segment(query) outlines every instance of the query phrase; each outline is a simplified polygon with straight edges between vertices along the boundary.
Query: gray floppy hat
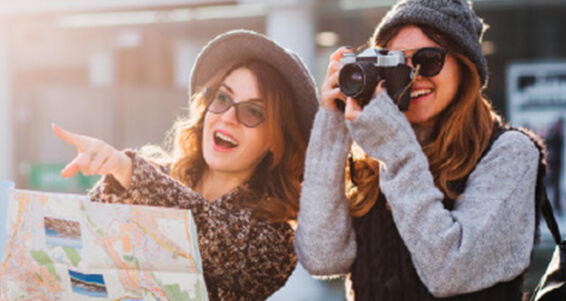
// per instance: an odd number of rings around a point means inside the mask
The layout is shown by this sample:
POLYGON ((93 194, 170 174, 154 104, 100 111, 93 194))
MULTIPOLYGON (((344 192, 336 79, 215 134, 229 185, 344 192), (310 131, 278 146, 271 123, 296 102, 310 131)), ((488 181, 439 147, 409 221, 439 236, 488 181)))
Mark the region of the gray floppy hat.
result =
POLYGON ((252 31, 242 30, 234 30, 220 35, 209 42, 198 55, 191 72, 189 95, 197 91, 197 88, 201 87, 219 70, 234 60, 252 59, 263 62, 271 66, 281 74, 294 94, 300 120, 301 130, 305 139, 309 139, 315 114, 318 109, 318 96, 314 80, 300 57, 290 49, 285 48, 270 38, 252 31))
POLYGON ((476 65, 482 86, 486 86, 488 79, 488 72, 487 63, 481 47, 481 43, 484 33, 488 26, 473 11, 471 2, 464 0, 402 0, 395 5, 386 15, 377 27, 374 37, 379 37, 385 32, 396 26, 405 24, 426 25, 435 29, 449 38, 461 46, 465 56, 470 59, 472 63, 476 65))

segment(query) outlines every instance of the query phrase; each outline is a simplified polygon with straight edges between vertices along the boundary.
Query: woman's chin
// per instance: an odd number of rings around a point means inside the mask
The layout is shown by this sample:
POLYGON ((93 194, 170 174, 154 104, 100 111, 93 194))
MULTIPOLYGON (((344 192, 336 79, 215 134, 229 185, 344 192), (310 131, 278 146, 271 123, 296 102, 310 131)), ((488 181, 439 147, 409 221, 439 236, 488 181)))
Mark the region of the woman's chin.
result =
POLYGON ((413 111, 409 110, 409 111, 404 113, 407 119, 411 124, 415 124, 421 126, 432 126, 434 123, 429 115, 424 112, 417 111, 413 111))

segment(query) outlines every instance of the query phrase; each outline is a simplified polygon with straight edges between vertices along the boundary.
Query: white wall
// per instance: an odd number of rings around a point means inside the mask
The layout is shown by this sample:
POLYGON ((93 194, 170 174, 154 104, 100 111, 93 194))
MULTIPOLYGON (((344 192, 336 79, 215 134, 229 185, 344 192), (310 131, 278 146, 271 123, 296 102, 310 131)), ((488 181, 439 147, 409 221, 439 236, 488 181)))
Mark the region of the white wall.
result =
POLYGON ((309 69, 310 70, 315 70, 316 59, 315 54, 315 50, 316 20, 314 14, 317 0, 280 0, 276 1, 266 0, 265 2, 269 4, 266 26, 266 34, 274 39, 284 46, 293 50, 299 54, 309 69))
POLYGON ((182 5, 208 5, 225 3, 230 1, 224 0, 123 0, 119 1, 111 0, 84 0, 80 1, 72 0, 52 0, 48 1, 40 0, 22 0, 18 1, 4 0, 0 0, 0 14, 33 13, 62 12, 109 10, 131 9, 153 7, 175 6, 182 5))
POLYGON ((13 180, 13 151, 12 122, 12 101, 9 66, 8 63, 7 46, 2 36, 0 34, 0 180, 13 180))

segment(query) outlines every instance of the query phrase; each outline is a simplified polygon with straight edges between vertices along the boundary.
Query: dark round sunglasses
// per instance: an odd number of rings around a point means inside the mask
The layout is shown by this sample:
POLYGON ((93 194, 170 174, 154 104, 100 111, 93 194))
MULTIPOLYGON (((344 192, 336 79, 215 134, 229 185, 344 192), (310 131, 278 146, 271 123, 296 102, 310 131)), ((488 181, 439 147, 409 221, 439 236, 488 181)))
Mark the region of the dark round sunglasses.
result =
POLYGON ((237 103, 232 100, 230 96, 218 89, 209 88, 205 88, 203 92, 206 102, 208 112, 219 114, 226 112, 233 106, 235 107, 237 120, 246 127, 251 128, 256 127, 265 121, 264 107, 251 100, 249 101, 244 101, 237 103))
POLYGON ((399 50, 403 52, 411 50, 416 50, 416 52, 411 55, 405 56, 405 58, 411 58, 413 67, 420 65, 419 75, 426 77, 430 77, 435 76, 442 70, 447 52, 445 49, 436 47, 427 47, 423 48, 419 48, 405 49, 399 50))

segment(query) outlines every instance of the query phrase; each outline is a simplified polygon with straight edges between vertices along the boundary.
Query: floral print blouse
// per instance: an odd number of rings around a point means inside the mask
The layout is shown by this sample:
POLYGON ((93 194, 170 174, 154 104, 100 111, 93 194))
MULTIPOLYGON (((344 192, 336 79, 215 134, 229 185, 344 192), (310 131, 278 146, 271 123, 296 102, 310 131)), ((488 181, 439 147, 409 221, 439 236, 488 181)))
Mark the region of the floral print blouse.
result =
POLYGON ((297 261, 293 247, 294 231, 288 223, 271 223, 253 218, 250 209, 238 206, 238 189, 227 194, 212 203, 188 187, 170 177, 164 168, 160 168, 150 163, 133 151, 126 151, 133 161, 133 174, 129 188, 125 189, 111 176, 106 176, 89 194, 92 201, 111 203, 123 203, 178 208, 191 210, 197 226, 199 246, 203 263, 204 275, 210 300, 264 300, 284 285, 296 266, 297 261))

